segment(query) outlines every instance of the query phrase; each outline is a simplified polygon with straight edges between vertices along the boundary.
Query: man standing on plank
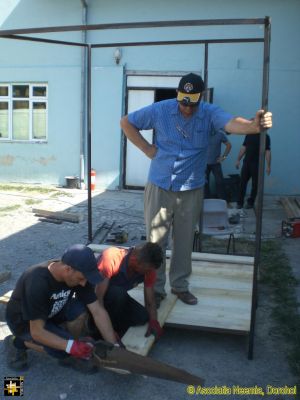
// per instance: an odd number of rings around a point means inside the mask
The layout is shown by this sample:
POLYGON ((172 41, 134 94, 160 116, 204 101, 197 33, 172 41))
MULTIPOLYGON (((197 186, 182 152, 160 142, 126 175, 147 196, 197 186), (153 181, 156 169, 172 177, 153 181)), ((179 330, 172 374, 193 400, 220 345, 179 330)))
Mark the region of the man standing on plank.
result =
MULTIPOLYGON (((177 98, 157 102, 124 116, 121 120, 121 126, 127 138, 151 159, 148 182, 145 188, 144 208, 147 233, 147 240, 161 245, 165 253, 171 228, 173 242, 169 276, 172 293, 176 294, 184 303, 191 305, 197 304, 197 299, 189 290, 187 279, 191 273, 191 254, 193 245, 194 229, 199 220, 203 197, 203 188, 205 184, 205 171, 207 162, 208 140, 209 131, 212 124, 217 131, 221 129, 232 134, 259 134, 261 131, 272 127, 272 114, 263 110, 258 110, 253 120, 246 119, 242 117, 234 117, 216 105, 200 101, 205 87, 202 78, 195 74, 191 73, 181 78, 177 92, 177 98), (150 143, 141 135, 140 130, 155 129, 154 143, 150 143)), ((160 269, 155 287, 157 303, 166 296, 165 287, 166 275, 165 264, 160 269)))

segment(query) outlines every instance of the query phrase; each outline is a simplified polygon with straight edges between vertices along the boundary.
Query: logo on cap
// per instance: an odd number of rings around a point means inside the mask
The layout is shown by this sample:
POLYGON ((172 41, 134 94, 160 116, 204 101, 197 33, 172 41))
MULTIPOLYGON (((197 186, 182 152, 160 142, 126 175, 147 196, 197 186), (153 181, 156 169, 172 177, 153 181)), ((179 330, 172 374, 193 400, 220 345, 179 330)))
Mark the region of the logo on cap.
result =
POLYGON ((184 91, 187 93, 189 93, 193 91, 193 84, 189 82, 187 82, 184 86, 184 91))

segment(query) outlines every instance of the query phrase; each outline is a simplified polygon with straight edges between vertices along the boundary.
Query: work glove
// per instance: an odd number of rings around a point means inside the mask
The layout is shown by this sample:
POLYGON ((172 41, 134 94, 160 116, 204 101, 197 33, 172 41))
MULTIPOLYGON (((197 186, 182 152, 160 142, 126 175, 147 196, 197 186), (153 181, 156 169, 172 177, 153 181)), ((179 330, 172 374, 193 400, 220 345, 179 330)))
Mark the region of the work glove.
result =
POLYGON ((155 339, 156 340, 157 340, 162 336, 163 332, 163 330, 160 325, 158 321, 153 319, 149 321, 147 332, 146 331, 145 337, 149 337, 152 333, 154 335, 155 339))
POLYGON ((68 340, 67 346, 65 351, 73 357, 87 360, 91 358, 92 352, 94 347, 92 343, 83 339, 82 341, 80 340, 68 340))

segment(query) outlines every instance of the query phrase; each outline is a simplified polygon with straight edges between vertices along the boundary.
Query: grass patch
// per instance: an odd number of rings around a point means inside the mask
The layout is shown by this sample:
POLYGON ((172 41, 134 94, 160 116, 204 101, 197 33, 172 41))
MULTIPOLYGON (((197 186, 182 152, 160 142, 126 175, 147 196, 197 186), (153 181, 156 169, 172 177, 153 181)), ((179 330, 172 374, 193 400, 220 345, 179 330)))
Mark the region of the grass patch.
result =
POLYGON ((30 199, 26 199, 25 202, 25 204, 31 206, 29 205, 33 205, 38 204, 42 202, 42 200, 30 199))
POLYGON ((33 192, 45 194, 53 192, 57 192, 57 190, 53 188, 49 188, 38 186, 22 185, 4 184, 0 184, 0 191, 8 191, 27 192, 33 192))
MULTIPOLYGON (((203 235, 202 238, 202 252, 209 253, 226 254, 228 241, 228 238, 222 239, 213 236, 203 235)), ((254 256, 255 252, 255 241, 241 238, 235 238, 235 254, 237 255, 254 256)), ((232 241, 231 240, 230 248, 229 252, 232 253, 233 251, 232 241)))
POLYGON ((21 193, 29 193, 46 194, 50 194, 52 198, 53 197, 57 197, 62 196, 72 197, 72 194, 64 191, 61 191, 55 188, 39 186, 23 185, 24 184, 17 185, 19 184, 0 184, 0 191, 13 191, 21 193))
POLYGON ((13 206, 0 207, 0 212, 7 212, 14 211, 20 208, 22 206, 20 205, 11 205, 13 206))
MULTIPOLYGON (((279 241, 262 242, 260 274, 260 282, 270 286, 274 295, 275 305, 273 309, 272 314, 278 328, 282 335, 286 339, 289 348, 287 356, 292 370, 298 378, 300 375, 300 318, 296 293, 295 289, 298 283, 294 276, 287 257, 284 253, 282 249, 279 241)), ((300 385, 299 379, 298 385, 300 385)))

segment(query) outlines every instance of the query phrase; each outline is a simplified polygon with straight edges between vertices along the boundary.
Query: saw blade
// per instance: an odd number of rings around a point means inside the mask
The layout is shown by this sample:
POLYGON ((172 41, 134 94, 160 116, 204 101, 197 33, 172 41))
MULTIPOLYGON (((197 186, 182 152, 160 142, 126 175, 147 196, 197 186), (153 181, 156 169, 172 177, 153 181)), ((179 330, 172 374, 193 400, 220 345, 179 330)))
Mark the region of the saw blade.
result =
POLYGON ((113 345, 104 341, 98 341, 96 344, 93 352, 94 360, 99 367, 115 370, 121 370, 125 373, 127 372, 174 381, 184 383, 190 385, 199 385, 203 386, 204 381, 201 377, 191 374, 186 371, 161 362, 148 357, 142 356, 137 354, 113 345))

